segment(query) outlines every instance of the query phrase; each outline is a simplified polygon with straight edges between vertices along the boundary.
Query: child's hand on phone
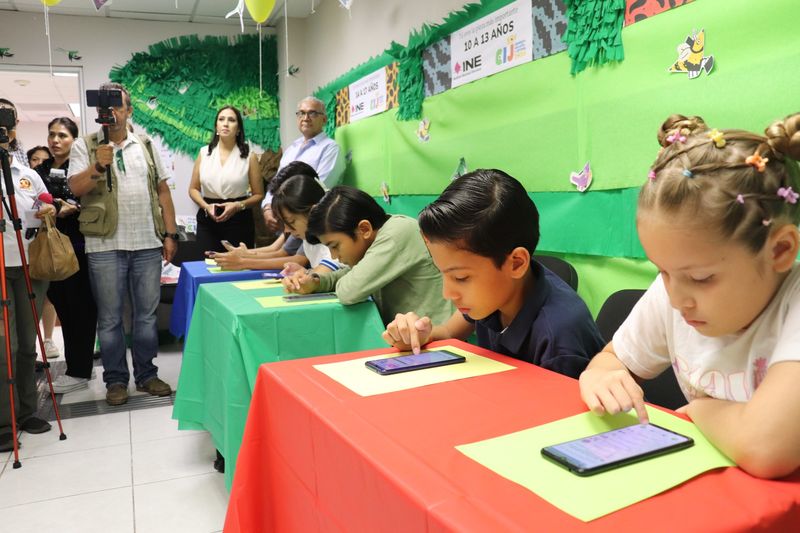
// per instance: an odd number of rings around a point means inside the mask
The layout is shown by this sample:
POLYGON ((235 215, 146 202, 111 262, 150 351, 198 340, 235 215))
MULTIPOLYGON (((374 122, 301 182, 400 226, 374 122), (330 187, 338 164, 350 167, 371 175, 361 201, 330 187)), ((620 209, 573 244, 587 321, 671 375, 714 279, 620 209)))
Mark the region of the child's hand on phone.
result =
POLYGON ((232 253, 218 253, 213 257, 218 266, 225 270, 242 270, 247 268, 240 256, 232 253))
POLYGON ((284 267, 280 274, 285 277, 290 276, 297 272, 305 272, 306 268, 299 264, 294 262, 288 262, 284 264, 284 267))
POLYGON ((403 351, 412 350, 414 354, 419 354, 421 346, 428 342, 431 336, 433 327, 429 317, 424 317, 420 318, 416 313, 410 312, 405 314, 397 314, 394 320, 388 324, 382 336, 385 341, 397 349, 403 351))
MULTIPOLYGON (((645 408, 643 391, 627 369, 609 368, 598 365, 593 368, 588 368, 579 376, 580 391, 583 401, 592 412, 599 416, 606 414, 615 414, 635 409, 640 423, 648 423, 648 416, 645 408)), ((608 354, 602 353, 595 357, 601 357, 608 354)))
POLYGON ((301 294, 308 294, 316 292, 320 284, 318 275, 314 272, 303 269, 302 271, 298 271, 288 277, 283 278, 282 283, 286 291, 301 294))

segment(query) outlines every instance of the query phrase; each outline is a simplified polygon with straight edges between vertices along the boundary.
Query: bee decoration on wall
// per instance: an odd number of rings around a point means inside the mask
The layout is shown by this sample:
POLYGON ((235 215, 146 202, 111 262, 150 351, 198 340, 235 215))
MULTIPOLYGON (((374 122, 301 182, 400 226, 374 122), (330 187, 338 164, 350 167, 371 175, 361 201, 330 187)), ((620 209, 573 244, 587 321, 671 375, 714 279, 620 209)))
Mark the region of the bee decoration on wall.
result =
POLYGON ((686 40, 677 47, 678 59, 667 71, 674 73, 687 73, 690 80, 698 77, 704 70, 708 76, 714 65, 714 59, 713 55, 706 56, 704 51, 705 37, 704 30, 698 31, 693 31, 691 35, 687 36, 686 40))
POLYGON ((14 56, 15 55, 11 52, 11 48, 0 48, 0 59, 9 58, 14 56))

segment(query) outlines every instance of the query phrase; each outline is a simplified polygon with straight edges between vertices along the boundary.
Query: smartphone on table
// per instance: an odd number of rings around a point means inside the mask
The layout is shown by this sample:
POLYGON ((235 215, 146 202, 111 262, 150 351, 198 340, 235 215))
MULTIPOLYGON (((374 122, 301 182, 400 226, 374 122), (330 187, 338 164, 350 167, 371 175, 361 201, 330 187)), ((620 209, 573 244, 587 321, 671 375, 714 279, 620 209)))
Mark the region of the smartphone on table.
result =
POLYGON ((371 360, 365 362, 365 366, 371 370, 382 375, 387 375, 417 370, 467 362, 464 356, 444 350, 431 351, 388 358, 371 360))
POLYGON ((267 279, 281 279, 285 276, 278 271, 274 271, 276 272, 266 272, 262 273, 262 278, 267 279))
POLYGON ((653 424, 637 424, 602 433, 545 447, 541 451, 543 456, 579 476, 588 476, 644 460, 691 447, 695 443, 691 438, 653 424))
POLYGON ((287 302, 298 302, 337 298, 336 292, 323 292, 321 293, 297 294, 287 295, 283 296, 283 300, 287 302))

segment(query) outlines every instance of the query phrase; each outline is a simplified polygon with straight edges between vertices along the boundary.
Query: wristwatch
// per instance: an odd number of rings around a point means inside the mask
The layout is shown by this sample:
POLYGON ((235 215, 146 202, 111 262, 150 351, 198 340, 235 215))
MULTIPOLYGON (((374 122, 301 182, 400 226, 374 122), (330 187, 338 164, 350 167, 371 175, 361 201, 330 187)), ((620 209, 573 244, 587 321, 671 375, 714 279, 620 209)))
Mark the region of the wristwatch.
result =
POLYGON ((180 234, 178 233, 165 233, 164 236, 164 238, 170 238, 177 242, 180 240, 180 234))

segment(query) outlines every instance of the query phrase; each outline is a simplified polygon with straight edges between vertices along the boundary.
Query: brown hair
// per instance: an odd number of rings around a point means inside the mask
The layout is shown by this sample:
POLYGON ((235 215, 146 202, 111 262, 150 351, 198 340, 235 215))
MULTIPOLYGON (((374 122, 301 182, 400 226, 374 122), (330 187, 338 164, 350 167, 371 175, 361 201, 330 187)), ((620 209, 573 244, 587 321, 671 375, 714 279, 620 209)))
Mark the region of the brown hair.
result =
POLYGON ((797 161, 800 157, 800 112, 773 123, 765 131, 765 136, 741 130, 710 130, 702 118, 695 116, 672 115, 662 124, 657 136, 662 148, 651 169, 648 181, 641 189, 638 202, 639 210, 656 209, 672 214, 692 214, 699 225, 716 229, 724 237, 740 241, 755 253, 763 247, 773 222, 798 224, 800 220, 800 204, 792 193, 800 191, 800 172, 797 161), (759 168, 759 155, 765 164, 759 168))

